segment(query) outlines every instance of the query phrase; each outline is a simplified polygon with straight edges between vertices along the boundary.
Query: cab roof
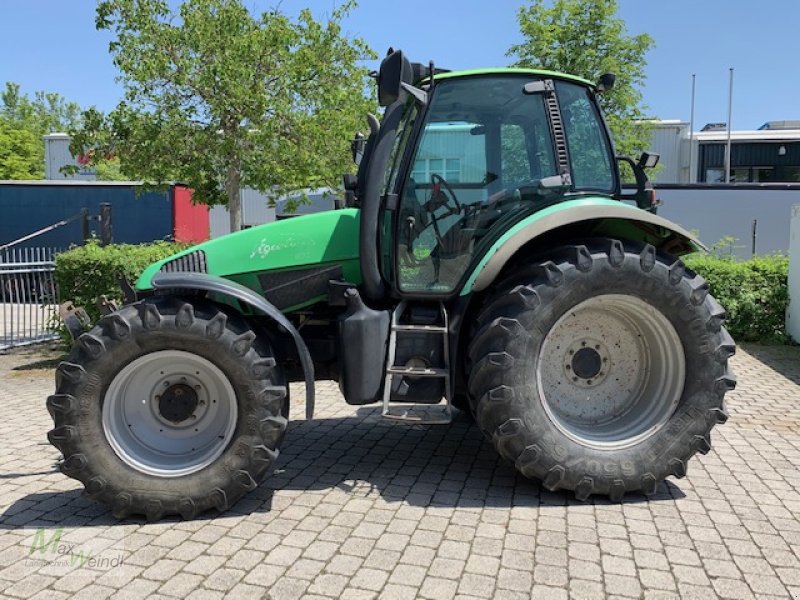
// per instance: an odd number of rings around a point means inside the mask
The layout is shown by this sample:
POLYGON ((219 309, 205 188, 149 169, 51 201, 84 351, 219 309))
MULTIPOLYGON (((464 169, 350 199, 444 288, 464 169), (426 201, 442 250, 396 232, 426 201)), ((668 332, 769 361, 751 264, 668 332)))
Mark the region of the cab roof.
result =
POLYGON ((475 69, 455 71, 451 71, 437 74, 434 78, 438 81, 446 79, 476 76, 487 75, 521 74, 552 78, 562 79, 571 81, 594 88, 595 83, 580 77, 563 73, 548 70, 521 68, 486 68, 482 69, 475 69))

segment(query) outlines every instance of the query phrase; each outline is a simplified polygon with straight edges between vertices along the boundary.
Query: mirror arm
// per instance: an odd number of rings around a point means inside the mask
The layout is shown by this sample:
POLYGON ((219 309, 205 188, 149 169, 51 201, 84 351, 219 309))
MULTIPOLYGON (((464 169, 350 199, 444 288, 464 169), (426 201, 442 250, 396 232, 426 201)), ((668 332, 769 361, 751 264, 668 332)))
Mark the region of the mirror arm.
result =
POLYGON ((652 190, 652 186, 643 168, 631 158, 627 156, 615 156, 616 160, 628 163, 631 167, 635 177, 637 189, 633 194, 626 194, 622 193, 621 188, 618 198, 624 200, 634 200, 639 208, 646 210, 651 210, 654 208, 651 204, 651 200, 648 194, 648 185, 652 190))
POLYGON ((428 101, 428 94, 424 91, 409 84, 405 82, 401 82, 401 88, 411 95, 419 105, 423 106, 427 105, 428 101))

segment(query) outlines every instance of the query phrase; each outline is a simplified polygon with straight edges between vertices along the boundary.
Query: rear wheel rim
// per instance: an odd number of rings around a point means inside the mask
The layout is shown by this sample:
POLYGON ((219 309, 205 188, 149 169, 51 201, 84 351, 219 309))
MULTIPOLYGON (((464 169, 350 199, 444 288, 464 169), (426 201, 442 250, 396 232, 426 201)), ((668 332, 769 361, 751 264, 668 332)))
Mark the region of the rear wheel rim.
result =
POLYGON ((178 477, 196 472, 214 463, 229 445, 234 433, 238 416, 236 397, 231 382, 221 370, 206 358, 189 352, 174 350, 164 350, 146 354, 126 365, 112 380, 103 399, 102 424, 106 438, 118 457, 129 466, 143 473, 160 477, 178 477))
POLYGON ((685 379, 685 357, 681 339, 672 324, 660 311, 638 298, 628 295, 608 294, 593 297, 578 304, 565 313, 546 334, 538 355, 536 376, 539 398, 549 418, 563 434, 582 445, 602 449, 618 449, 633 446, 657 433, 673 416, 682 395, 685 379))

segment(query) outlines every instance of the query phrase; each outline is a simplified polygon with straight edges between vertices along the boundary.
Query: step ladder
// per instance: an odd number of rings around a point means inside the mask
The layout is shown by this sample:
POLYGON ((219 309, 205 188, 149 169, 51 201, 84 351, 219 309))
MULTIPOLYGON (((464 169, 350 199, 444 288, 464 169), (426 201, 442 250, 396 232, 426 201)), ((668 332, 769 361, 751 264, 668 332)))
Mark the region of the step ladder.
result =
POLYGON ((439 303, 441 323, 436 325, 401 324, 402 317, 407 307, 406 301, 402 301, 393 312, 390 331, 386 375, 384 385, 382 417, 390 420, 419 425, 444 425, 452 423, 452 414, 448 325, 448 317, 446 309, 443 304, 439 303), (439 366, 417 367, 395 364, 398 335, 411 332, 442 336, 443 365, 439 366), (439 378, 443 379, 445 391, 444 404, 425 404, 403 403, 396 403, 393 408, 391 401, 392 386, 395 376, 405 376, 439 378), (442 416, 426 416, 418 413, 432 409, 438 409, 442 416))

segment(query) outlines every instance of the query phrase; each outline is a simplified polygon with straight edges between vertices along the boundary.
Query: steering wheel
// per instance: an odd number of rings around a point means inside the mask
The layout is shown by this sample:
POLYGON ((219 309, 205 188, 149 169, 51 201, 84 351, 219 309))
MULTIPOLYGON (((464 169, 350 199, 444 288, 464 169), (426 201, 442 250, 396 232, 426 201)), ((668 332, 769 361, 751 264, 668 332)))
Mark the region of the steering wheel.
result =
POLYGON ((433 173, 431 176, 432 189, 430 199, 424 205, 428 212, 433 213, 442 206, 451 206, 450 213, 460 213, 462 210, 462 206, 449 183, 448 183, 441 175, 433 173))

